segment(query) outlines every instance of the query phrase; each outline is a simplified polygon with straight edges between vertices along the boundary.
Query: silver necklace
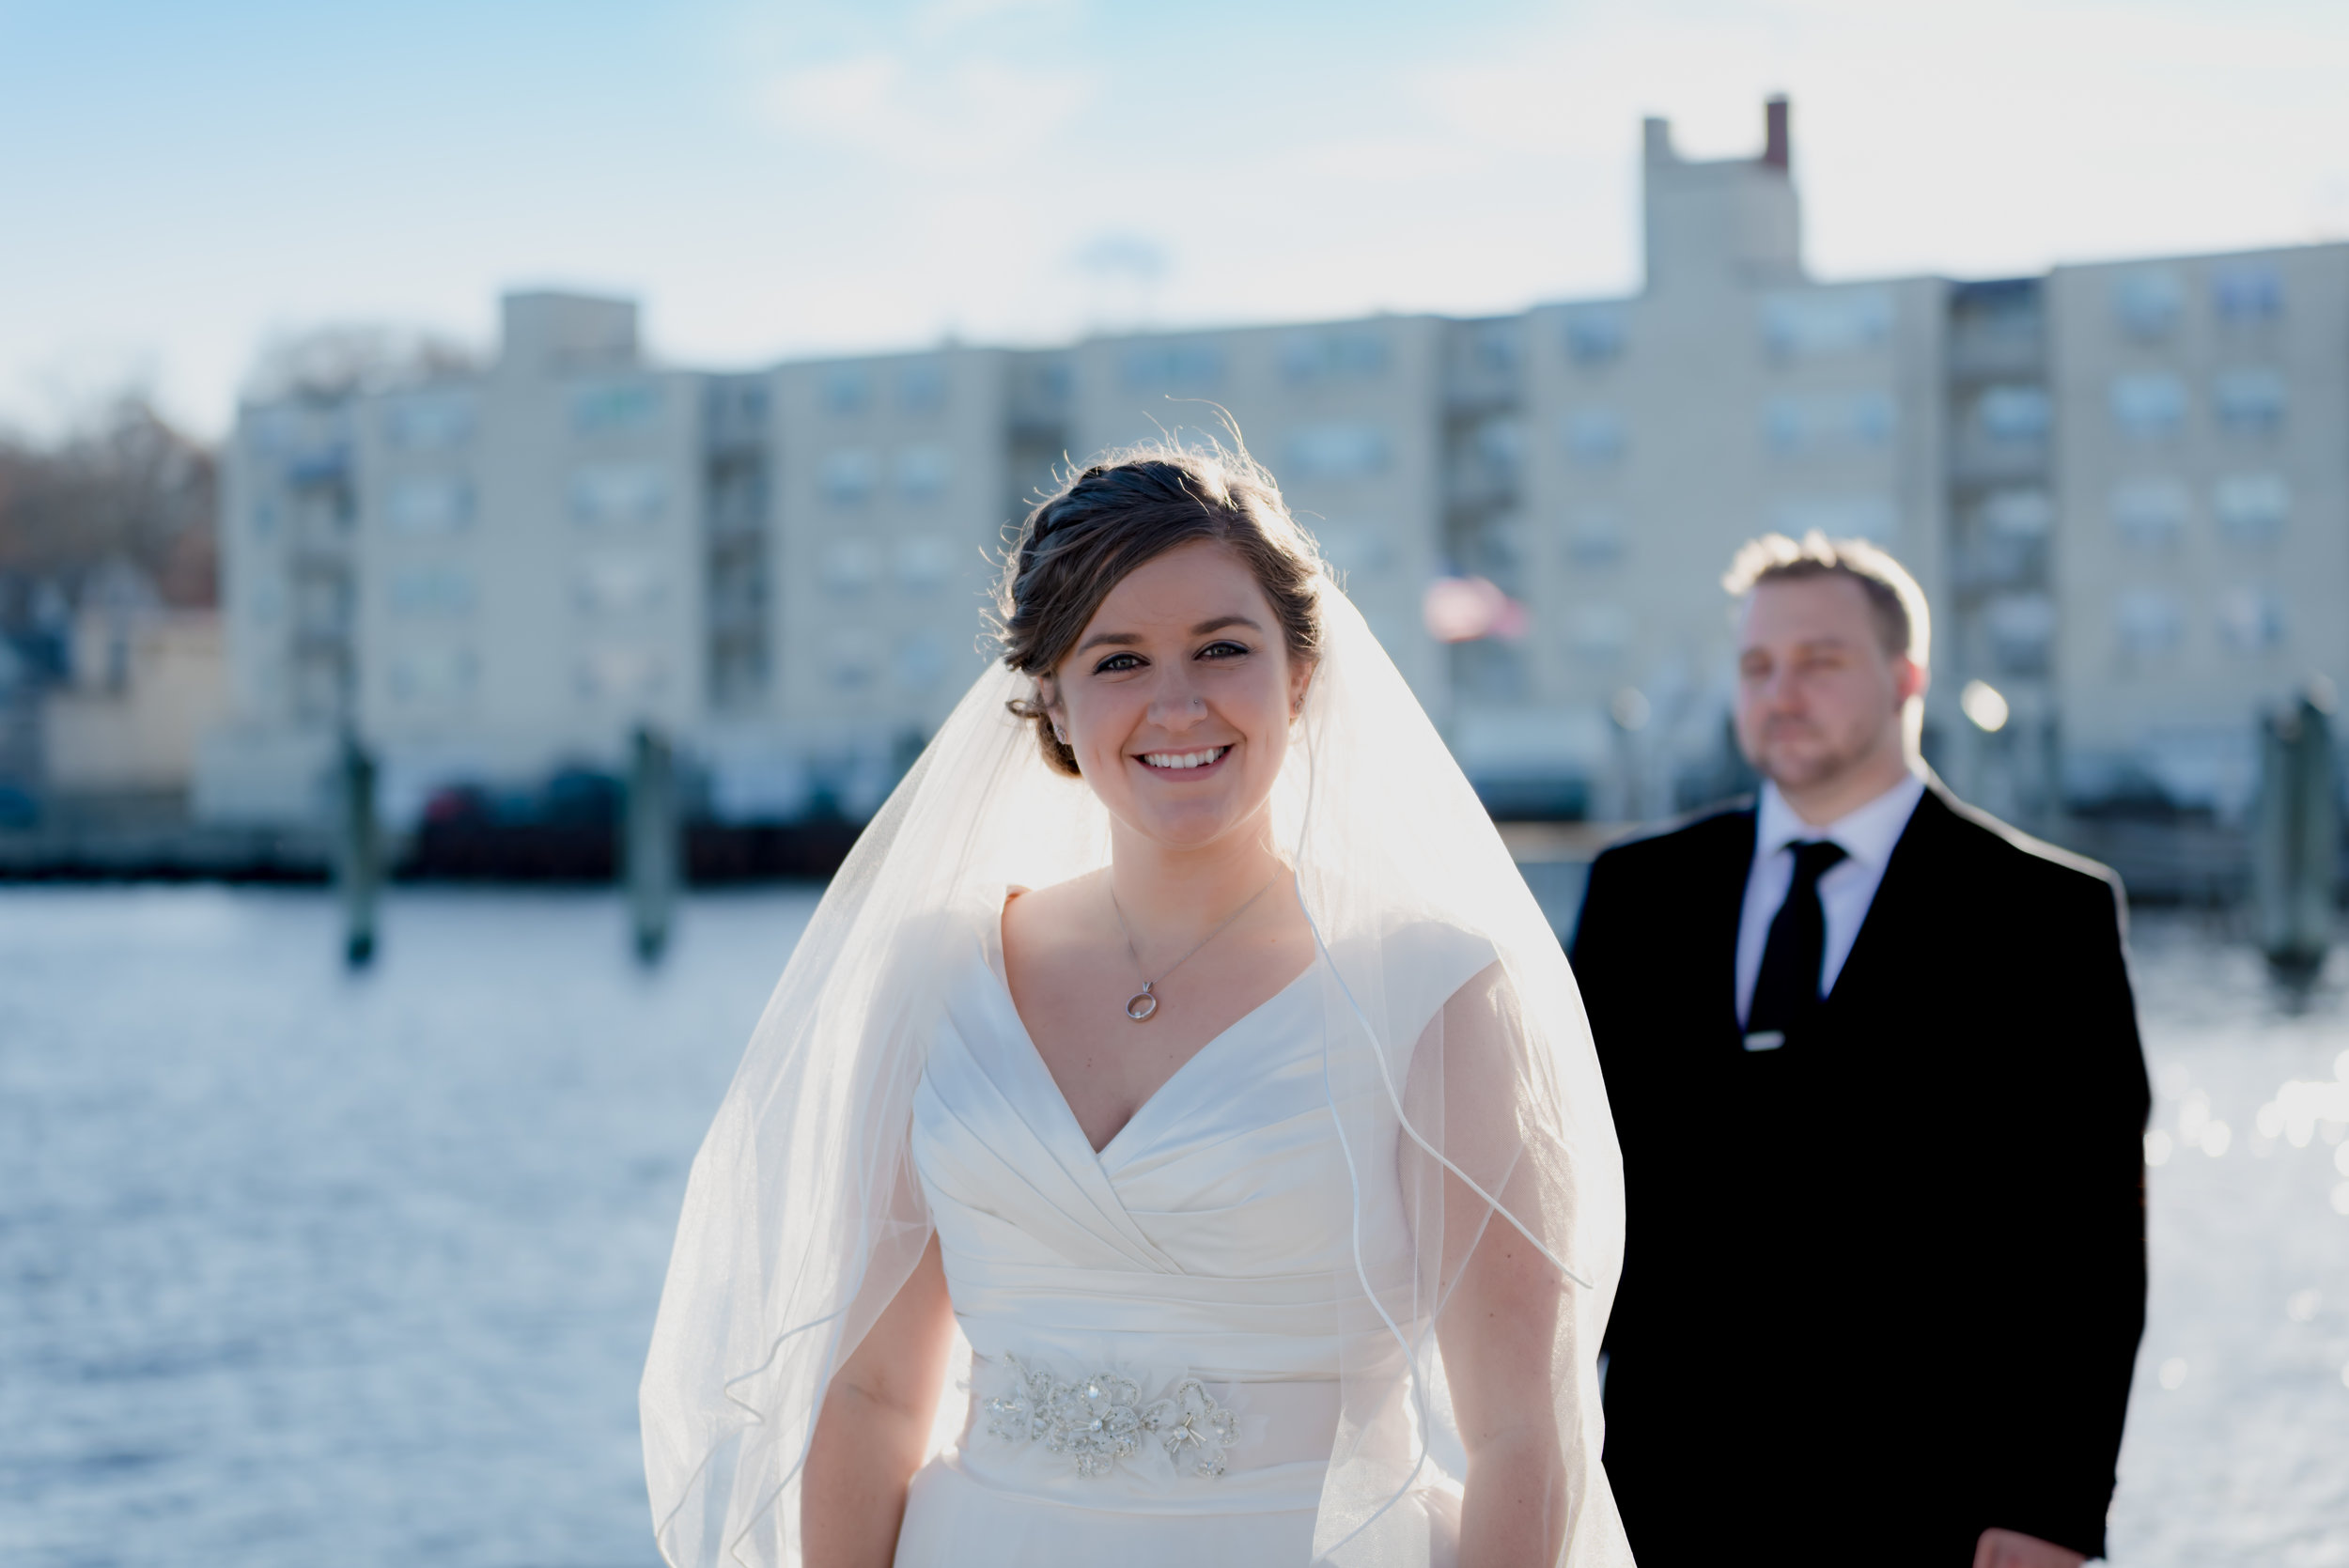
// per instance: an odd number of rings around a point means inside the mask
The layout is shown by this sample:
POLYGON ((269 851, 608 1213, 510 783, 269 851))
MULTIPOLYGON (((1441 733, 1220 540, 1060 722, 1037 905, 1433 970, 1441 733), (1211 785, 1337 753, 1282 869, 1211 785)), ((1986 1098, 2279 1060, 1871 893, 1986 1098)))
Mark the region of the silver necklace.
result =
MULTIPOLYGON (((1257 892, 1215 926, 1181 957, 1166 967, 1156 979, 1145 979, 1142 990, 1129 999, 1125 1007, 1125 1015, 1138 1024, 1154 1017, 1159 1004, 1153 988, 1240 917, 1280 879, 1281 873, 1277 872, 1257 892)), ((1113 911, 1137 973, 1143 969, 1112 889, 1109 893, 1113 911)))

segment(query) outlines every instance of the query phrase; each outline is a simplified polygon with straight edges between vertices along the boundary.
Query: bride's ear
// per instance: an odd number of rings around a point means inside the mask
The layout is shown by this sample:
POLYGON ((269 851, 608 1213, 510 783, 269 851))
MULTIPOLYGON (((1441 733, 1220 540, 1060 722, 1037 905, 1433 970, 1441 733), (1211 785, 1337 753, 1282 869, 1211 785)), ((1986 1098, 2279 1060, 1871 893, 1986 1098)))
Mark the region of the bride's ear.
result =
POLYGON ((1035 676, 1035 703, 1050 722, 1054 737, 1063 747, 1068 746, 1068 740, 1055 682, 1052 676, 1048 674, 1035 676))
POLYGON ((1297 660, 1292 661, 1290 675, 1290 700, 1292 722, 1301 717, 1302 708, 1309 693, 1311 682, 1317 670, 1317 660, 1297 660))

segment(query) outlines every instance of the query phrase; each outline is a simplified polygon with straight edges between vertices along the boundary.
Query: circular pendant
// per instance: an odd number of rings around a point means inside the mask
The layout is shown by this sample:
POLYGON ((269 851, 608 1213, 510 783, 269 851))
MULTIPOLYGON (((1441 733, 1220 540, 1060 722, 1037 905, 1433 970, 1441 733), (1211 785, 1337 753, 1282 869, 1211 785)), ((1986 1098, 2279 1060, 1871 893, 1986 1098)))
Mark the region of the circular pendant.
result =
POLYGON ((1154 1015, 1158 1007, 1158 1001, 1147 987, 1128 1000, 1125 1011, 1129 1019, 1136 1022, 1145 1021, 1154 1015))

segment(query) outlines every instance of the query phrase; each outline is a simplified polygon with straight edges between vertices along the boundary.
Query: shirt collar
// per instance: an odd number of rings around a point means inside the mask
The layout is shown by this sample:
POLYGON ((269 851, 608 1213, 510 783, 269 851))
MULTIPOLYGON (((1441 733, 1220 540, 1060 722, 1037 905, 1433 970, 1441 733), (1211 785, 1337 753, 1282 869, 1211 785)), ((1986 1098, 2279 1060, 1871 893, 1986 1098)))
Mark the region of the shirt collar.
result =
POLYGON ((1886 863, 1926 789, 1923 778, 1913 769, 1904 773, 1902 780, 1887 791, 1831 823, 1815 827, 1803 820, 1785 800, 1773 783, 1765 782, 1758 808, 1756 843, 1762 854, 1775 853, 1797 842, 1816 839, 1831 840, 1843 847, 1849 858, 1881 869, 1886 863))

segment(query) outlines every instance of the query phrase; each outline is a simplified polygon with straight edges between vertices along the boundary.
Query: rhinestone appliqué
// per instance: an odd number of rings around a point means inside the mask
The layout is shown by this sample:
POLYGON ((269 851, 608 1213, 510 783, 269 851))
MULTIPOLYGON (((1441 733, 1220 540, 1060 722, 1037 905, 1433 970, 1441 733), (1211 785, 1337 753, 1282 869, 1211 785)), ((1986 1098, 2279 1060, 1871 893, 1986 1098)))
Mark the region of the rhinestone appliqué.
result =
POLYGON ((1040 1443, 1048 1453, 1068 1456, 1078 1476, 1099 1480, 1140 1453, 1144 1440, 1156 1440, 1178 1473, 1213 1481, 1226 1472, 1227 1451, 1239 1441, 1239 1424, 1234 1413, 1217 1402, 1197 1378, 1180 1378, 1162 1397, 1144 1404, 1143 1386, 1131 1377, 1105 1371, 1079 1379, 1064 1378, 1006 1354, 1014 1388, 1009 1392, 988 1399, 983 1407, 987 1435, 1017 1444, 1040 1443))

